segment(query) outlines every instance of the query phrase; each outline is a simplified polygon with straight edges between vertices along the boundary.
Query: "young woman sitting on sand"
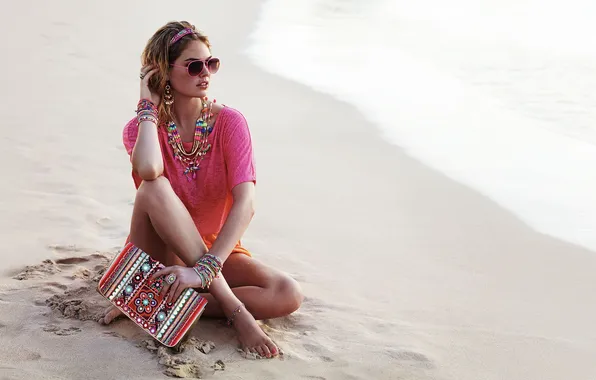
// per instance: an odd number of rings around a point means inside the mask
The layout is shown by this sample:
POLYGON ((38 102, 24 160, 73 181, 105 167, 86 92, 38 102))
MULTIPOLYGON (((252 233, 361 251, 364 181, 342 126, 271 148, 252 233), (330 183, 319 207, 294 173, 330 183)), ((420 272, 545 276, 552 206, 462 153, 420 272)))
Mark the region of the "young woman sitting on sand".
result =
MULTIPOLYGON (((159 29, 148 42, 142 55, 141 85, 137 116, 126 125, 123 132, 124 144, 131 158, 134 182, 137 189, 130 229, 129 241, 167 266, 154 277, 166 275, 168 284, 163 291, 172 290, 172 300, 188 288, 206 289, 203 295, 208 301, 204 316, 226 318, 234 326, 243 349, 267 357, 277 356, 279 349, 261 329, 255 320, 285 316, 298 309, 303 299, 299 284, 287 275, 256 260, 239 242, 253 216, 256 177, 251 138, 246 120, 240 112, 230 107, 217 104, 207 99, 207 92, 211 78, 219 69, 219 60, 211 55, 209 39, 187 22, 171 22, 159 29), (196 263, 209 258, 214 267, 224 264, 219 276, 209 276, 192 268, 196 263)), ((107 324, 121 314, 117 308, 110 308, 100 322, 107 324)))

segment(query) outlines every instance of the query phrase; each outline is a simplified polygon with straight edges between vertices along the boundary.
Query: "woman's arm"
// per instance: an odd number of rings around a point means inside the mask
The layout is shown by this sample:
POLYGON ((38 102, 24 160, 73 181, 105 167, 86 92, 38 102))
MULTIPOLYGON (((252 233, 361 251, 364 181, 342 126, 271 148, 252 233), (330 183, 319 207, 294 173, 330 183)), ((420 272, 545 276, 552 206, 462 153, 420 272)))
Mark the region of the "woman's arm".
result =
MULTIPOLYGON (((149 181, 158 178, 163 172, 164 168, 157 127, 157 124, 152 121, 141 121, 138 127, 138 135, 132 153, 131 160, 134 171, 144 180, 149 181)), ((140 98, 148 100, 156 107, 160 104, 160 96, 152 92, 149 86, 149 81, 154 74, 159 70, 153 66, 148 65, 141 68, 140 98)))
POLYGON ((152 121, 144 121, 140 123, 137 139, 132 154, 131 160, 134 171, 144 180, 149 181, 158 178, 163 172, 164 168, 157 127, 152 121))
POLYGON ((244 182, 239 184, 232 189, 233 200, 233 204, 227 218, 212 247, 209 253, 218 257, 224 263, 246 230, 254 215, 254 204, 255 186, 253 182, 244 182))

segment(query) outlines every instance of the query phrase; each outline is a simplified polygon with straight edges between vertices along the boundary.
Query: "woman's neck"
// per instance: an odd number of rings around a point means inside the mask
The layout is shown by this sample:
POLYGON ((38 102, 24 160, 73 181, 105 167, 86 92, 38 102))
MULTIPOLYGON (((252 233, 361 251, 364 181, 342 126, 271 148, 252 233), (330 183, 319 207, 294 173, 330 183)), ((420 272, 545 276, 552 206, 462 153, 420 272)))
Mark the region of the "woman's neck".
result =
POLYGON ((200 114, 202 107, 202 103, 200 98, 189 97, 185 97, 178 95, 175 99, 173 106, 173 112, 175 119, 175 123, 179 130, 185 131, 190 130, 194 131, 195 127, 195 123, 200 114))

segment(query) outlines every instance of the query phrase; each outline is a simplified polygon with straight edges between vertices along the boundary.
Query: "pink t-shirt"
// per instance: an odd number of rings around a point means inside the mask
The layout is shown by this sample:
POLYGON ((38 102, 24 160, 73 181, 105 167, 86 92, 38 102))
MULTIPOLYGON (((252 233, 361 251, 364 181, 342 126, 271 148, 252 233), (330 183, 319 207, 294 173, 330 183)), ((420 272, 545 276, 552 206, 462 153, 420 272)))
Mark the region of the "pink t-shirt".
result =
MULTIPOLYGON (((210 150, 203 159, 195 178, 189 177, 183 174, 184 168, 182 163, 174 158, 173 149, 168 143, 167 131, 162 127, 158 128, 158 132, 164 167, 164 176, 169 179, 173 189, 190 213, 201 235, 218 234, 224 224, 233 202, 231 189, 242 182, 251 182, 256 183, 256 173, 250 132, 245 118, 239 111, 226 106, 219 112, 212 132, 208 138, 208 142, 212 145, 210 150)), ((123 142, 129 155, 131 155, 138 135, 138 125, 136 117, 127 123, 123 131, 123 142)), ((134 171, 132 175, 137 189, 143 181, 134 171)), ((183 144, 188 152, 192 148, 192 142, 183 144)))

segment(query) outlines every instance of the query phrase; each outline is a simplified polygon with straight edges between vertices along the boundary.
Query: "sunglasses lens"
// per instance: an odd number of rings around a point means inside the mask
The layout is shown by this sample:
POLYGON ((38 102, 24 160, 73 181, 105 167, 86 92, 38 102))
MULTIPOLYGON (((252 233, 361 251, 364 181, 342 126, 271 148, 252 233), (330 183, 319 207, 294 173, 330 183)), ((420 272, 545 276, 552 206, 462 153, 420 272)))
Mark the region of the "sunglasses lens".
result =
POLYGON ((215 74, 219 69, 220 65, 220 60, 217 58, 210 58, 207 63, 209 71, 211 74, 215 74))
POLYGON ((192 61, 188 66, 188 71, 191 76, 196 76, 200 74, 203 70, 204 65, 202 61, 192 61))

